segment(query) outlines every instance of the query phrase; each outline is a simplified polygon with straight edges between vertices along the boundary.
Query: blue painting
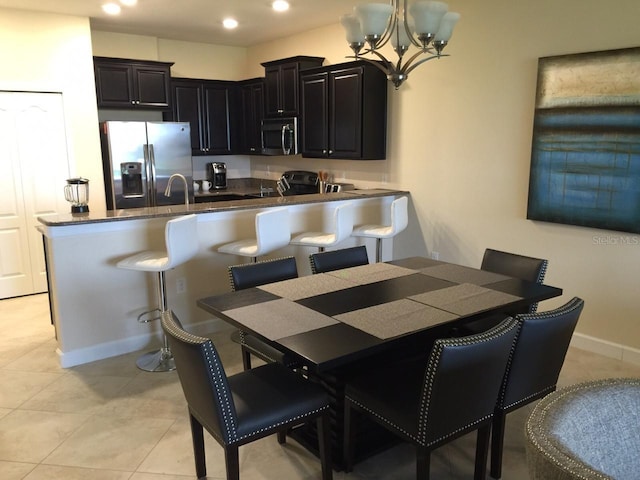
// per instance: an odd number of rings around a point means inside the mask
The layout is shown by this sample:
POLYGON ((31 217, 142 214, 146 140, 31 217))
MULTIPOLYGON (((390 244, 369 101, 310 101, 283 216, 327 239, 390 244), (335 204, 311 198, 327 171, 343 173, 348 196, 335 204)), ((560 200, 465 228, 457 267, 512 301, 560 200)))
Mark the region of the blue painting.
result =
POLYGON ((640 48, 626 49, 542 58, 539 61, 527 215, 528 219, 636 233, 640 233, 640 48))

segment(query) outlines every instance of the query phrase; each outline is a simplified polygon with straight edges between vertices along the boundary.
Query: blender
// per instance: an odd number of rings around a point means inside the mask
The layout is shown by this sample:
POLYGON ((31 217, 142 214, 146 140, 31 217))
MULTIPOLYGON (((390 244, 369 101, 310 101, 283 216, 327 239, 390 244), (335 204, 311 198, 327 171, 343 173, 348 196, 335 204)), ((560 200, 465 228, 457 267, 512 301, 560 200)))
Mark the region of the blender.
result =
POLYGON ((65 185, 64 190, 65 199, 72 204, 71 209, 71 213, 85 213, 89 212, 88 202, 89 196, 89 180, 82 177, 67 179, 67 185, 65 185))

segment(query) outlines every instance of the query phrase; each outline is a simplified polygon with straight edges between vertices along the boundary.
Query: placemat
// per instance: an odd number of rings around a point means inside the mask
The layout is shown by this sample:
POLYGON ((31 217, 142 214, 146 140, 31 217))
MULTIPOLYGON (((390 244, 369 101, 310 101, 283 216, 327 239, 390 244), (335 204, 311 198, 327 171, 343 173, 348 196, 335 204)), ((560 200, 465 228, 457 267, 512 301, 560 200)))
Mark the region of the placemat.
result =
POLYGON ((406 299, 402 299, 388 303, 338 315, 333 318, 378 338, 385 339, 394 337, 425 328, 457 318, 457 315, 406 299))
POLYGON ((468 283, 478 285, 485 285, 509 279, 511 277, 491 272, 476 269, 459 265, 449 264, 444 264, 420 269, 421 273, 434 277, 459 283, 468 283))
POLYGON ((315 274, 263 285, 257 288, 265 291, 293 301, 345 289, 356 285, 356 283, 324 274, 315 274))
POLYGON ((366 284, 409 275, 417 273, 419 271, 385 263, 374 263, 371 264, 337 270, 325 273, 327 275, 348 281, 360 285, 366 284))
POLYGON ((428 292, 409 297, 412 300, 460 315, 465 315, 503 305, 522 299, 519 297, 472 284, 464 283, 456 286, 428 292))
POLYGON ((271 340, 277 340, 281 338, 307 332, 337 323, 337 320, 319 313, 286 299, 280 299, 226 311, 222 312, 250 329, 271 340))

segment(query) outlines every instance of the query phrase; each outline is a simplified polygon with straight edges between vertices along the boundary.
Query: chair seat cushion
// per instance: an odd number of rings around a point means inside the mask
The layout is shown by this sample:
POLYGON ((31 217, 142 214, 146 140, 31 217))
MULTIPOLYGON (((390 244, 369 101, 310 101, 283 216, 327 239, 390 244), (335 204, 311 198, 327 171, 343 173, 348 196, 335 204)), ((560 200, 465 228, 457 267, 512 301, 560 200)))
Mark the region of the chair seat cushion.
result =
POLYGON ((238 425, 237 430, 239 440, 267 430, 275 430, 280 426, 288 424, 293 419, 299 419, 301 424, 305 422, 305 418, 324 409, 328 408, 330 398, 323 388, 280 364, 270 363, 229 377, 228 381, 235 405, 238 425))
POLYGON ((409 360, 379 369, 350 379, 346 387, 345 395, 355 403, 359 405, 366 405, 368 411, 372 412, 376 417, 381 417, 401 433, 411 438, 415 438, 418 430, 418 419, 420 395, 424 379, 427 357, 417 361, 409 360))
POLYGON ((392 226, 374 225, 363 225, 353 229, 352 236, 362 237, 383 238, 388 238, 394 236, 394 231, 392 226))
POLYGON ((248 239, 246 240, 241 240, 227 244, 223 245, 218 248, 218 252, 243 256, 254 257, 261 255, 259 254, 257 246, 257 239, 248 239))
POLYGON ((294 245, 324 246, 332 246, 336 241, 336 235, 332 233, 316 232, 306 232, 295 237, 289 242, 294 245))
POLYGON ((166 251, 145 251, 126 258, 117 263, 118 268, 142 271, 162 272, 168 269, 169 259, 166 251))

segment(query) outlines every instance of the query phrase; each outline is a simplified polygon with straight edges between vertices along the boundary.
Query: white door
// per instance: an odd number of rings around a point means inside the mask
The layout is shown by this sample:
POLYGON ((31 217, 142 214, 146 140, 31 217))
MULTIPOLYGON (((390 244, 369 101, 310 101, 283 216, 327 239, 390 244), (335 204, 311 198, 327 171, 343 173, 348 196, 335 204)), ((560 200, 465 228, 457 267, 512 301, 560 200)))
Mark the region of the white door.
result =
POLYGON ((0 173, 0 264, 0 298, 44 292, 47 288, 42 236, 35 228, 39 223, 37 217, 60 213, 69 209, 64 199, 63 189, 69 174, 63 106, 61 94, 47 93, 0 92, 0 173))

